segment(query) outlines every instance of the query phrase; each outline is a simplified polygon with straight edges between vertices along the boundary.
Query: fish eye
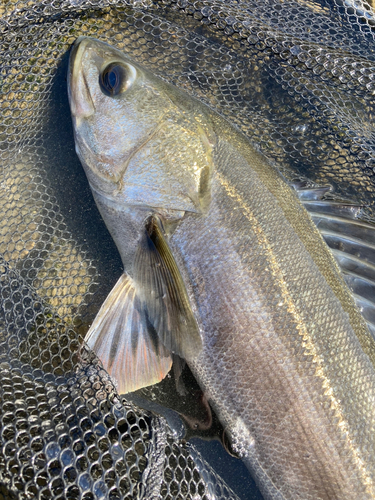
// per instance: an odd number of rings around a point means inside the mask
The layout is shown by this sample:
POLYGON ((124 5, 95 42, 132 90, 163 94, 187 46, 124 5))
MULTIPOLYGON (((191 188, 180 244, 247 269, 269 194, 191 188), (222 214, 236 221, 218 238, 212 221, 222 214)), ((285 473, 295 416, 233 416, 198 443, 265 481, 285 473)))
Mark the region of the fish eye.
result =
POLYGON ((135 68, 129 65, 117 62, 113 62, 105 67, 100 74, 99 79, 99 84, 102 91, 106 96, 114 97, 122 93, 130 88, 134 81, 136 76, 136 72, 135 68))

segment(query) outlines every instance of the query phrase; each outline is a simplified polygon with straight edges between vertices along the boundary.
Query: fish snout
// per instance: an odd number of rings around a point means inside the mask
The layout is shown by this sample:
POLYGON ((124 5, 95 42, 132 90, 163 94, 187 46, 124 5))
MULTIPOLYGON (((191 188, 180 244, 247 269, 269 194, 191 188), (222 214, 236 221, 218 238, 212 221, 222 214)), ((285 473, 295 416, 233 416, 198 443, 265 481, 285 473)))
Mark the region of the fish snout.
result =
POLYGON ((90 92, 85 69, 84 59, 87 54, 87 50, 89 49, 90 39, 85 37, 79 37, 74 44, 70 55, 68 81, 68 93, 72 117, 78 121, 89 117, 95 113, 95 106, 90 92))

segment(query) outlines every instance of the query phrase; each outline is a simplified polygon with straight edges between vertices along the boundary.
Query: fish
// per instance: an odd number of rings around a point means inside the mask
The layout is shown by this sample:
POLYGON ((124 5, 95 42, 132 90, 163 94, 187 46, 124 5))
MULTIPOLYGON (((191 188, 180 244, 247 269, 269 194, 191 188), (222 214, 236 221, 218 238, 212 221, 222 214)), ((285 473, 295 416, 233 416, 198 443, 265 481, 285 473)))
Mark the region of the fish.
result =
POLYGON ((175 355, 185 360, 223 425, 234 453, 244 461, 266 499, 362 500, 375 499, 375 343, 332 254, 299 197, 272 162, 259 152, 239 130, 204 104, 149 71, 119 50, 93 38, 79 37, 72 48, 69 65, 68 91, 76 148, 99 211, 116 244, 125 270, 101 307, 85 339, 115 382, 119 393, 127 393, 158 382, 168 374, 175 355))

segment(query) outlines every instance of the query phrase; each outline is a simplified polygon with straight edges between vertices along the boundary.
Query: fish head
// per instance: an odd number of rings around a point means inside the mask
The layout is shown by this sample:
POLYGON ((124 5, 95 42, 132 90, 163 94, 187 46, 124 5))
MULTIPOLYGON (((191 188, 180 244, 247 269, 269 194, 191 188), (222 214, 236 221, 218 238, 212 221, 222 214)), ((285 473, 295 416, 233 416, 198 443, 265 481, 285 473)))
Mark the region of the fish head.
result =
POLYGON ((163 81, 120 51, 98 40, 80 36, 75 43, 71 52, 68 79, 68 92, 74 128, 76 149, 93 191, 118 206, 138 205, 182 213, 186 211, 201 212, 207 205, 212 161, 211 152, 214 140, 208 116, 177 88, 163 81))

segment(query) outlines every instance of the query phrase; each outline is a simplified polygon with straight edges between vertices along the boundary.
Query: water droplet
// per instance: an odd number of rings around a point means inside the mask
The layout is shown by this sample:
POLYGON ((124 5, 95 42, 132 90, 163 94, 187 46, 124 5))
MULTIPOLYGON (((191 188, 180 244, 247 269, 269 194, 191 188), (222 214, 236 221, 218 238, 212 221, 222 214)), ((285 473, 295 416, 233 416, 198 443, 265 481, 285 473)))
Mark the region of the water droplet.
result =
POLYGON ((78 482, 79 485, 82 490, 86 490, 90 489, 91 483, 91 479, 89 474, 88 473, 84 473, 79 477, 78 482))
POLYGON ((301 48, 298 46, 294 46, 290 48, 290 52, 294 55, 297 55, 301 53, 301 48))
POLYGON ((24 400, 22 399, 18 399, 14 401, 15 406, 18 408, 25 408, 26 406, 26 404, 24 400))
POLYGON ((111 455, 114 460, 117 460, 123 457, 123 452, 121 447, 118 443, 114 443, 111 448, 112 448, 112 452, 111 455))
POLYGON ((94 494, 98 499, 103 498, 104 498, 107 492, 107 488, 104 482, 100 480, 101 481, 97 481, 94 485, 93 492, 94 494))
POLYGON ((115 404, 113 408, 113 412, 116 418, 119 418, 123 416, 124 414, 124 410, 122 405, 120 404, 115 404))
POLYGON ((97 436, 101 436, 105 435, 106 431, 106 430, 103 424, 100 423, 95 426, 95 433, 97 436))
POLYGON ((292 132, 296 133, 297 134, 301 134, 301 135, 305 134, 308 129, 308 125, 306 124, 299 124, 293 127, 292 128, 292 132))
POLYGON ((46 420, 42 422, 41 425, 43 432, 47 432, 46 431, 51 429, 53 428, 51 420, 46 420))
POLYGON ((60 446, 56 443, 52 442, 53 443, 49 443, 46 447, 46 452, 45 452, 47 459, 51 460, 52 459, 57 458, 61 450, 60 446))
POLYGON ((70 465, 74 463, 75 455, 71 450, 65 450, 61 455, 61 460, 64 466, 66 466, 70 465))

